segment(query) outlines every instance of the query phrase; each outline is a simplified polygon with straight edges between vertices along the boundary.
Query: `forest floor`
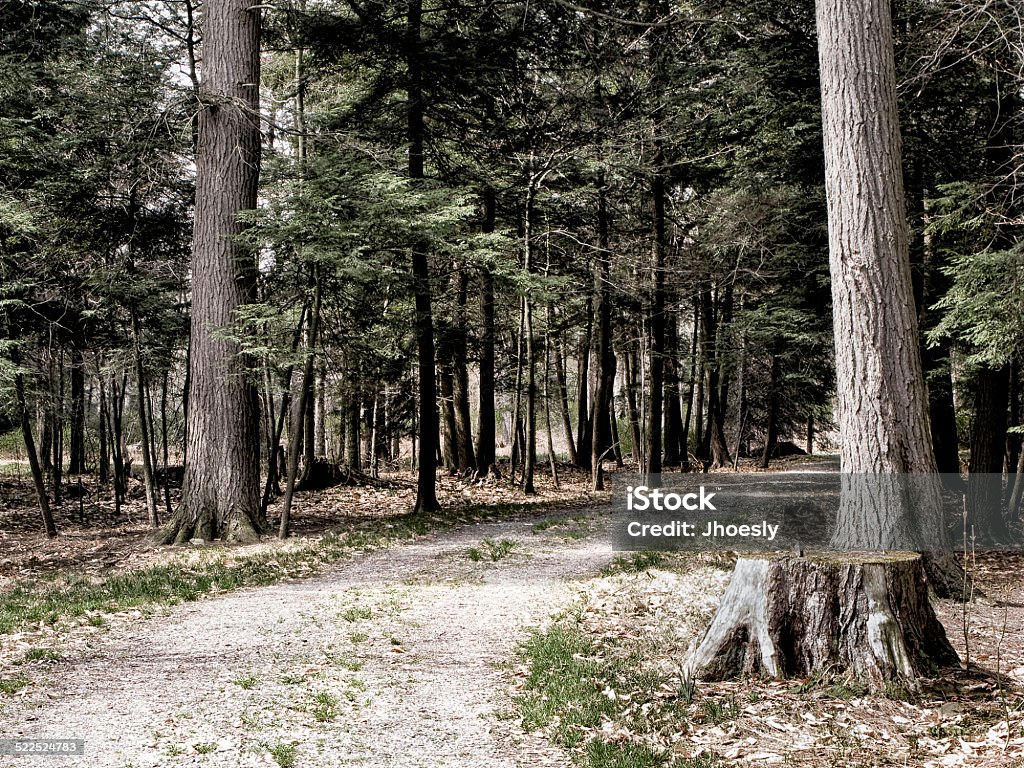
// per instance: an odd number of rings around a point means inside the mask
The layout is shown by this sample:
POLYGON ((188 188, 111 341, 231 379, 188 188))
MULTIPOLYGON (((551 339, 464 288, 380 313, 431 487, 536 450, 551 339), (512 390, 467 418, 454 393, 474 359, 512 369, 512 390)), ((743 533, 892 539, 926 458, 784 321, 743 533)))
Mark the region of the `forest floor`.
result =
MULTIPOLYGON (((1024 558, 979 558, 974 571, 985 594, 964 611, 957 601, 940 600, 937 607, 952 642, 978 669, 948 675, 915 694, 897 688, 874 696, 849 683, 810 680, 704 684, 688 690, 677 674, 686 650, 706 625, 728 580, 729 560, 707 556, 616 556, 609 547, 607 503, 579 503, 581 479, 560 491, 542 487, 541 507, 422 533, 411 541, 346 553, 345 559, 319 563, 309 577, 216 594, 202 600, 29 625, 0 637, 0 738, 83 738, 85 758, 0 758, 1 766, 240 766, 505 767, 647 765, 613 758, 615 745, 644 744, 679 768, 715 768, 728 765, 875 766, 1024 766, 1024 558), (595 721, 578 727, 579 744, 567 747, 558 734, 573 712, 558 712, 535 682, 541 658, 529 646, 578 631, 587 649, 579 706, 596 695, 605 703, 595 721), (624 658, 642 674, 621 675, 624 658)), ((12 585, 74 567, 96 575, 140 568, 168 559, 224 554, 210 544, 173 553, 149 544, 141 520, 122 524, 123 530, 105 544, 89 520, 77 526, 68 514, 63 555, 49 556, 44 544, 9 546, 28 537, 5 524, 0 596, 12 585)), ((298 516, 303 537, 314 541, 336 515, 405 511, 403 491, 363 488, 306 496, 298 516), (336 507, 318 518, 317 505, 336 507)), ((502 489, 476 489, 450 482, 445 489, 449 503, 508 502, 502 489)), ((298 543, 265 542, 252 550, 283 554, 298 543)))

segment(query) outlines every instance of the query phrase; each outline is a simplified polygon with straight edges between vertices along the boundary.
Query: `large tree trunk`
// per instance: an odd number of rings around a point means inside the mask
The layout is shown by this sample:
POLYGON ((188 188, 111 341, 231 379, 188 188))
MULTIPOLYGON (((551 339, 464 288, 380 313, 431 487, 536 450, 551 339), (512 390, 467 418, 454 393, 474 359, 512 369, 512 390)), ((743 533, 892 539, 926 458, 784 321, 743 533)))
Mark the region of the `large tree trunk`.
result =
MULTIPOLYGON (((915 537, 930 539, 936 552, 945 544, 938 483, 932 451, 910 272, 901 168, 891 18, 888 0, 818 0, 816 9, 821 72, 837 389, 837 407, 843 487, 833 548, 843 550, 890 550, 915 537), (855 480, 873 474, 881 494, 864 493, 855 480), (900 492, 901 477, 916 473, 916 496, 900 492)), ((920 556, 911 553, 867 554, 842 553, 818 558, 741 559, 712 626, 689 663, 690 673, 710 678, 761 670, 775 676, 827 674, 848 671, 876 688, 895 678, 913 687, 916 678, 957 659, 928 603, 928 585, 920 556)), ((949 574, 948 561, 938 557, 933 565, 943 576, 949 574)))
POLYGON ((256 273, 254 257, 236 239, 244 228, 238 213, 255 208, 260 164, 259 87, 260 72, 260 8, 242 0, 223 0, 205 5, 203 72, 199 111, 194 235, 187 458, 180 509, 161 534, 163 542, 183 542, 193 538, 254 541, 260 533, 259 458, 259 408, 256 391, 243 372, 246 367, 237 344, 222 333, 235 322, 237 310, 252 299, 256 273))

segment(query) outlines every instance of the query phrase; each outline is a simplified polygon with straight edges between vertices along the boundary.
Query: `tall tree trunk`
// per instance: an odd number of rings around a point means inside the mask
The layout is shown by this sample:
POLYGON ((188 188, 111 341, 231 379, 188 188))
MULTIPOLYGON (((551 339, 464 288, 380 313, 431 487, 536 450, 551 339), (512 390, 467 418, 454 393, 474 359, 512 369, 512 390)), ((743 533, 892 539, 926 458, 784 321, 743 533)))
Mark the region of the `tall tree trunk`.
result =
MULTIPOLYGON (((419 451, 416 511, 431 512, 441 509, 436 494, 436 457, 438 446, 437 396, 435 362, 435 347, 431 291, 427 247, 425 243, 417 243, 412 250, 412 271, 415 301, 415 333, 417 341, 419 383, 419 451)), ((424 71, 421 34, 422 14, 422 0, 410 0, 408 7, 406 38, 408 89, 407 122, 409 147, 408 162, 408 173, 415 186, 424 178, 424 148, 425 134, 423 92, 424 71)))
POLYGON ((772 344, 767 416, 767 424, 764 447, 759 464, 761 468, 768 468, 770 460, 774 453, 778 440, 778 425, 780 398, 779 388, 781 375, 779 353, 779 343, 776 338, 772 344))
POLYGON ((169 460, 168 409, 169 370, 165 369, 162 376, 160 413, 161 419, 161 444, 162 462, 164 470, 164 480, 163 485, 165 508, 168 517, 174 516, 171 498, 169 476, 170 467, 169 460))
MULTIPOLYGON (((306 337, 306 348, 297 406, 298 418, 293 419, 288 452, 287 481, 278 530, 278 537, 284 539, 288 537, 290 530, 290 516, 294 495, 299 479, 299 443, 303 430, 308 428, 309 420, 302 417, 310 412, 309 408, 316 363, 316 346, 320 329, 322 301, 322 282, 319 278, 318 268, 314 268, 313 297, 306 337)), ((307 454, 307 463, 302 480, 309 478, 313 461, 309 459, 307 454)), ((313 437, 306 431, 306 446, 312 443, 313 437)))
POLYGON ((119 514, 128 489, 129 463, 125 458, 125 452, 123 422, 123 416, 126 393, 127 379, 126 375, 122 375, 120 385, 114 376, 111 380, 111 395, 112 399, 110 407, 111 447, 114 471, 113 485, 115 508, 115 515, 119 514))
POLYGON ((652 225, 652 241, 650 261, 650 299, 648 315, 648 323, 650 330, 650 382, 645 450, 646 465, 643 469, 644 475, 653 476, 662 473, 663 440, 663 420, 665 349, 665 297, 664 280, 665 206, 664 158, 662 144, 655 128, 652 191, 654 213, 652 225))
POLYGON ((639 469, 641 465, 642 445, 642 438, 637 400, 638 383, 636 369, 637 365, 636 358, 624 343, 621 350, 624 369, 624 392, 632 446, 632 457, 639 469))
MULTIPOLYGON (((522 298, 526 355, 526 393, 525 444, 523 452, 524 465, 521 488, 526 495, 535 495, 534 475, 536 464, 536 364, 535 341, 533 322, 533 303, 528 286, 522 298)), ((523 215, 524 246, 523 257, 524 272, 529 276, 533 271, 534 266, 533 261, 534 205, 539 177, 533 166, 533 158, 531 154, 529 171, 530 175, 527 187, 527 195, 523 215)))
POLYGON ((559 411, 561 416, 563 431, 566 443, 569 463, 578 466, 578 455, 571 420, 569 408, 565 358, 564 350, 560 333, 558 343, 554 350, 555 363, 554 367, 559 411))
POLYGON ((873 558, 869 551, 905 548, 908 534, 944 545, 938 477, 918 484, 919 495, 911 504, 899 479, 907 474, 935 472, 908 257, 890 8, 886 0, 818 0, 816 8, 821 74, 838 410, 843 486, 834 545, 863 551, 844 563, 841 555, 740 560, 711 627, 688 665, 688 672, 709 677, 764 671, 775 676, 851 673, 878 689, 894 678, 912 686, 936 665, 953 664, 957 657, 931 607, 920 557, 912 552, 873 558), (879 495, 848 493, 857 472, 874 474, 879 495))
POLYGON ((51 466, 53 486, 53 500, 55 505, 60 505, 62 498, 63 467, 64 461, 64 425, 65 421, 64 400, 64 365, 63 352, 60 353, 56 367, 56 374, 52 380, 53 389, 51 393, 53 433, 51 446, 52 450, 52 459, 51 466))
POLYGON ((465 475, 476 470, 476 458, 474 449, 470 410, 469 372, 468 365, 468 341, 469 333, 467 313, 468 291, 469 279, 467 269, 460 264, 454 276, 456 300, 453 332, 452 357, 453 387, 453 407, 455 423, 455 435, 458 461, 460 474, 465 475))
MULTIPOLYGON (((682 468, 687 471, 690 467, 690 442, 689 438, 694 409, 695 385, 698 381, 697 376, 698 344, 700 330, 699 305, 695 305, 691 340, 689 376, 685 401, 685 414, 683 418, 681 439, 680 444, 682 459, 682 468)), ((697 410, 699 414, 700 405, 698 400, 697 410)), ((698 445, 700 440, 698 435, 698 445)))
POLYGON ((106 486, 109 482, 109 470, 110 464, 109 445, 107 440, 109 419, 108 406, 104 377, 101 369, 99 375, 99 412, 98 416, 99 424, 98 434, 99 450, 99 465, 98 469, 100 486, 106 486))
POLYGON ((160 523, 157 508, 151 438, 150 421, 147 415, 146 377, 142 354, 139 323, 137 315, 133 310, 132 315, 132 328, 135 364, 136 391, 143 463, 143 477, 147 512, 151 526, 156 529, 160 523))
POLYGON ((255 541, 261 531, 259 483, 259 407, 255 387, 239 371, 247 366, 238 345, 220 332, 233 323, 238 309, 252 299, 256 277, 255 258, 237 240, 244 228, 238 213, 256 208, 260 160, 259 90, 260 70, 260 8, 242 0, 225 0, 204 5, 203 58, 196 164, 196 198, 192 264, 192 299, 187 456, 181 505, 160 536, 164 542, 184 542, 193 538, 255 541))
POLYGON ((603 167, 599 170, 597 179, 598 197, 597 215, 598 233, 598 253, 595 263, 594 287, 596 331, 595 335, 596 385, 591 411, 589 438, 591 478, 591 488, 596 491, 604 489, 603 470, 602 464, 607 444, 603 427, 608 421, 614 377, 615 358, 612 346, 612 333, 610 275, 609 215, 607 205, 605 173, 603 167))
MULTIPOLYGON (((53 538, 57 535, 57 531, 47 495, 44 474, 34 440, 25 390, 23 375, 18 371, 14 377, 16 404, 24 442, 45 532, 48 538, 53 538)), ((12 352, 12 362, 18 367, 19 361, 16 354, 12 352)))
POLYGON ((85 368, 83 355, 81 349, 73 344, 71 348, 70 397, 70 416, 69 463, 68 474, 73 475, 85 473, 85 368))
MULTIPOLYGON (((479 277, 480 318, 479 405, 479 426, 476 449, 478 478, 484 479, 491 473, 498 474, 496 460, 495 369, 495 310, 494 277, 487 266, 482 266, 479 277)), ((494 189, 487 185, 483 192, 483 209, 482 232, 493 233, 495 225, 496 205, 494 189)))
MULTIPOLYGON (((591 374, 590 365, 590 352, 593 345, 593 330, 594 320, 593 297, 588 294, 585 305, 584 326, 577 349, 577 433, 576 443, 577 449, 577 462, 580 467, 586 469, 591 468, 590 431, 590 413, 589 398, 591 374)), ((595 269, 599 268, 599 264, 595 264, 595 269)))
POLYGON ((668 312, 666 319, 665 369, 665 433, 664 466, 681 466, 684 447, 682 440, 683 429, 680 399, 678 349, 679 344, 677 318, 674 312, 668 312))
POLYGON ((1003 517, 1002 480, 1007 432, 1007 411, 1009 391, 1009 366, 1005 365, 995 368, 983 364, 977 372, 975 382, 974 418, 971 432, 968 497, 969 523, 978 539, 985 544, 998 543, 1007 540, 1009 533, 1003 517))
POLYGON ((707 417, 701 454, 701 458, 710 462, 712 468, 727 467, 731 462, 724 432, 724 409, 721 397, 721 384, 720 363, 717 352, 718 342, 717 334, 718 328, 714 298, 710 287, 706 286, 702 291, 702 326, 704 330, 702 349, 705 373, 704 387, 707 400, 707 417))
MULTIPOLYGON (((441 417, 440 423, 442 436, 441 450, 443 463, 446 470, 453 475, 459 474, 459 461, 457 451, 456 420, 455 416, 453 375, 450 366, 450 360, 439 361, 438 369, 439 401, 441 417)), ((440 345, 445 355, 450 351, 445 344, 440 345)))

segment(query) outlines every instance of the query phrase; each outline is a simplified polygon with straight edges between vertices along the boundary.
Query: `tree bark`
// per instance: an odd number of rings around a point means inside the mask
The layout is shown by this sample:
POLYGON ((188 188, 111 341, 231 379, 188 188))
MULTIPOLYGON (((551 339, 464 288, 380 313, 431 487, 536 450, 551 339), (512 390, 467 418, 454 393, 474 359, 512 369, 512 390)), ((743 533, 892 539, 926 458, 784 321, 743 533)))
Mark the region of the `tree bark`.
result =
MULTIPOLYGON (((412 249, 411 256, 415 303, 415 330, 418 358, 419 432, 417 494, 414 510, 425 512, 437 511, 441 508, 436 493, 436 457, 438 446, 437 389, 436 384, 434 330, 428 256, 426 243, 418 243, 412 249)), ((409 177, 415 185, 424 178, 424 147, 425 135, 423 89, 424 76, 421 33, 422 17, 422 0, 409 0, 406 35, 408 90, 407 125, 409 145, 408 166, 409 177)))
MULTIPOLYGON (((479 415, 479 426, 476 445, 477 477, 483 479, 493 472, 497 476, 496 455, 495 373, 495 309, 494 278, 488 267, 483 266, 479 276, 480 324, 479 397, 478 405, 479 415)), ((481 229, 485 233, 493 233, 496 219, 496 201, 494 189, 487 185, 482 194, 483 213, 481 229)))
POLYGON ((85 472, 85 369, 82 351, 77 346, 73 345, 71 351, 70 396, 71 400, 69 452, 69 460, 68 475, 78 475, 85 472))
POLYGON ((235 320, 236 311, 252 299, 256 273, 254 256, 236 240, 244 228, 237 214, 255 208, 260 166, 259 84, 260 72, 260 9, 242 0, 224 0, 204 6, 204 46, 196 163, 196 203, 192 264, 192 303, 187 456, 181 505, 160 536, 163 542, 185 542, 195 537, 243 542, 256 540, 261 532, 259 484, 259 407, 255 389, 243 372, 247 366, 236 343, 222 334, 235 320))
POLYGON ((561 334, 559 334, 558 342, 553 351, 555 360, 554 369, 558 398, 558 402, 568 454, 568 462, 574 465, 578 464, 577 450, 570 416, 566 375, 565 355, 561 338, 561 334))
POLYGON ((607 210, 605 173, 603 169, 598 172, 598 253, 595 265, 594 285, 596 332, 596 386, 591 411, 589 434, 591 488, 596 491, 604 489, 602 464, 606 447, 603 425, 607 423, 613 385, 615 361, 612 343, 609 232, 609 215, 607 210))
POLYGON ((897 679, 912 687, 919 676, 934 676, 940 668, 955 664, 958 658, 929 602, 924 569, 919 555, 906 553, 853 561, 843 559, 790 557, 771 559, 740 558, 716 616, 697 651, 688 662, 687 671, 710 681, 746 675, 810 677, 825 672, 836 675, 850 674, 875 689, 882 689, 888 681, 897 679))
MULTIPOLYGON (((837 407, 843 487, 833 547, 850 550, 891 550, 911 533, 930 539, 941 553, 946 542, 928 423, 928 415, 911 281, 902 179, 890 6, 886 0, 817 0, 816 11, 821 75, 837 391, 837 407), (848 492, 857 477, 871 473, 882 490, 876 495, 848 492), (916 499, 900 492, 900 476, 917 473, 916 499)), ((930 606, 923 562, 917 554, 858 555, 846 552, 823 558, 740 559, 711 628, 687 666, 691 673, 710 678, 763 670, 772 676, 827 674, 848 671, 875 688, 895 679, 913 687, 918 677, 957 660, 930 606)), ((948 574, 948 563, 936 558, 938 569, 948 574)))
MULTIPOLYGON (((43 523, 44 530, 48 538, 56 537, 57 531, 47 495, 43 470, 41 466, 32 431, 31 420, 28 409, 23 376, 19 371, 14 377, 16 402, 24 442, 43 523)), ((16 356, 12 354, 12 362, 17 366, 19 361, 16 356)))
POLYGON ((653 210, 651 254, 650 259, 650 300, 648 312, 648 325, 650 329, 650 373, 645 458, 646 464, 642 472, 648 477, 660 474, 662 470, 663 442, 663 420, 665 349, 665 295, 664 280, 665 204, 664 160, 662 145, 655 128, 652 190, 653 210))
POLYGON ((968 495, 967 501, 969 516, 968 522, 981 543, 990 544, 1004 542, 1010 536, 1003 517, 1002 484, 1007 432, 1007 410, 1009 394, 1009 367, 1005 365, 997 368, 982 364, 977 373, 975 385, 974 418, 971 434, 968 495))

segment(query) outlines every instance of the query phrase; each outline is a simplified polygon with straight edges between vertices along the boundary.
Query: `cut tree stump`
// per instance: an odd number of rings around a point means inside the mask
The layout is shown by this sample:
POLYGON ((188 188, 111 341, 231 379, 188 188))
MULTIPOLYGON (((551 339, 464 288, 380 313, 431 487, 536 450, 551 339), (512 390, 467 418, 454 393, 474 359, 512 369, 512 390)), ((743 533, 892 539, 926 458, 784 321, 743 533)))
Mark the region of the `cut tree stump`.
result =
POLYGON ((958 658, 931 606, 921 556, 915 553, 856 554, 833 553, 800 557, 740 558, 713 622, 686 666, 688 676, 713 681, 760 673, 774 677, 803 677, 851 674, 876 691, 892 680, 914 689, 919 677, 935 676, 940 669, 957 664, 958 658))

